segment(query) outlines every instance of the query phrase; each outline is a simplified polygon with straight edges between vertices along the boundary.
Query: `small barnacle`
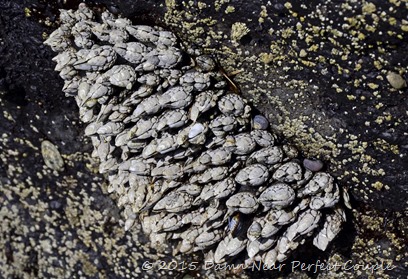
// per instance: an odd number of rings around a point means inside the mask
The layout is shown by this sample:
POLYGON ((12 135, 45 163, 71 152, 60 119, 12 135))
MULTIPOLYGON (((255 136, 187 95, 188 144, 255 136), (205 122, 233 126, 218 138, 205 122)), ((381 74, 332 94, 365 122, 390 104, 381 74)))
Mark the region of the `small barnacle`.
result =
POLYGON ((257 199, 252 193, 248 192, 239 192, 229 198, 226 202, 226 204, 230 211, 234 212, 238 211, 245 214, 250 214, 254 212, 258 209, 259 204, 257 199))
POLYGON ((214 60, 210 57, 206 55, 202 55, 197 57, 196 56, 195 60, 197 64, 198 68, 205 72, 209 72, 214 70, 216 68, 216 64, 214 60))
POLYGON ((221 112, 225 115, 232 115, 236 117, 238 117, 244 115, 249 109, 247 108, 246 101, 240 96, 236 94, 228 94, 224 96, 218 101, 218 107, 221 112))
POLYGON ((267 181, 269 177, 269 172, 267 168, 263 165, 261 164, 255 164, 246 167, 240 170, 237 174, 235 178, 236 182, 245 186, 259 186, 261 185, 267 181))
POLYGON ((136 79, 136 73, 132 66, 126 65, 115 65, 109 70, 104 74, 106 75, 109 80, 109 82, 113 85, 120 87, 124 87, 127 89, 131 89, 136 79))
POLYGON ((272 177, 276 180, 283 182, 289 182, 300 181, 302 178, 302 170, 300 165, 296 162, 291 161, 280 166, 275 172, 272 177))
POLYGON ((206 123, 204 126, 204 124, 197 122, 187 129, 188 133, 188 141, 193 144, 202 144, 205 142, 206 138, 206 132, 208 131, 208 127, 206 123))
POLYGON ((290 205, 294 200, 296 196, 294 191, 288 184, 282 183, 276 183, 267 188, 259 197, 260 203, 266 208, 270 208, 272 207, 278 209, 286 207, 290 205))
POLYGON ((214 259, 215 263, 220 263, 224 262, 228 258, 232 257, 238 254, 243 250, 244 250, 246 246, 247 240, 242 240, 238 238, 231 235, 227 235, 218 245, 214 253, 214 259))
POLYGON ((190 207, 193 200, 193 197, 187 193, 185 193, 171 192, 162 199, 154 206, 153 211, 159 211, 164 210, 168 212, 181 212, 190 207))
POLYGON ((249 227, 247 231, 247 236, 250 241, 254 241, 255 240, 261 236, 262 229, 262 225, 260 224, 264 221, 261 221, 257 216, 249 227))
POLYGON ((198 235, 196 239, 195 238, 195 243, 197 246, 198 247, 193 250, 202 250, 207 248, 219 242, 222 238, 222 231, 218 229, 219 230, 215 230, 205 231, 198 235))
POLYGON ((81 55, 77 55, 77 60, 73 64, 74 68, 78 70, 93 71, 102 71, 108 69, 112 67, 116 60, 116 54, 114 50, 111 46, 102 46, 98 47, 95 47, 89 50, 83 51, 81 55))

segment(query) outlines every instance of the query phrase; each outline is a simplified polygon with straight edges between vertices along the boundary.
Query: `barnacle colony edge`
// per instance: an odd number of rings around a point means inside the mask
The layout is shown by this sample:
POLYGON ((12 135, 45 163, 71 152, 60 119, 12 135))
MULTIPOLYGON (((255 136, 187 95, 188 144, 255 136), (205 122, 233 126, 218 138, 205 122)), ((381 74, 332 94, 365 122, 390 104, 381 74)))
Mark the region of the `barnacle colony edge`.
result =
POLYGON ((290 253, 306 240, 312 239, 315 246, 323 251, 338 233, 345 218, 344 205, 349 206, 346 192, 339 188, 331 175, 300 163, 297 150, 288 145, 279 145, 273 132, 268 129, 268 121, 264 116, 255 114, 246 100, 238 94, 229 91, 226 80, 210 57, 204 55, 188 58, 179 46, 175 35, 156 26, 134 25, 128 19, 117 17, 107 11, 97 15, 84 4, 80 4, 78 10, 61 10, 60 19, 62 25, 44 42, 59 54, 52 59, 58 64, 55 69, 65 81, 63 90, 67 96, 73 96, 77 102, 81 121, 88 124, 84 133, 90 137, 94 146, 93 156, 100 159, 100 172, 108 175, 110 192, 116 192, 126 217, 125 229, 129 230, 137 219, 141 220, 143 229, 154 243, 172 243, 175 253, 188 253, 202 250, 216 263, 227 262, 236 256, 247 264, 257 260, 270 266, 287 258, 290 253))

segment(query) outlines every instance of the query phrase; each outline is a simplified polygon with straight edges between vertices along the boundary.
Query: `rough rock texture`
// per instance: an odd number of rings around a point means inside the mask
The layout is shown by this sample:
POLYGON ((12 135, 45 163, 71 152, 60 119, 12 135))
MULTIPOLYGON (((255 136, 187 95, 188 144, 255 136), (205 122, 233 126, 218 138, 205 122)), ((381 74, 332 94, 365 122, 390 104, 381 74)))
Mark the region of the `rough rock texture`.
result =
MULTIPOLYGON (((325 254, 310 250, 307 262, 314 263, 318 259, 341 264, 350 260, 354 264, 391 264, 396 267, 391 271, 376 270, 374 277, 406 278, 407 272, 406 232, 407 228, 407 158, 406 126, 407 88, 393 89, 386 77, 389 71, 397 73, 406 80, 408 23, 404 18, 407 12, 406 2, 394 1, 385 4, 381 1, 362 2, 346 1, 339 3, 313 1, 301 6, 296 2, 256 1, 249 4, 243 1, 189 2, 122 1, 114 7, 110 1, 99 1, 137 22, 156 23, 177 33, 186 43, 201 47, 218 58, 228 74, 242 69, 235 79, 245 97, 252 100, 287 140, 298 145, 306 156, 316 156, 329 162, 328 170, 341 178, 340 183, 350 187, 354 199, 353 222, 339 237, 332 250, 325 254)), ((74 8, 79 1, 69 1, 63 7, 52 1, 1 1, 0 6, 0 79, 2 116, 0 123, 1 135, 1 228, 0 241, 3 248, 0 255, 1 274, 5 277, 29 278, 36 277, 58 277, 121 278, 127 276, 140 277, 143 261, 155 258, 155 252, 144 245, 142 236, 125 234, 120 224, 121 217, 110 197, 104 194, 103 178, 94 173, 96 163, 89 159, 90 146, 82 136, 84 127, 78 124, 78 117, 74 102, 61 94, 62 82, 53 70, 52 52, 42 44, 44 36, 52 31, 58 8, 74 8), (46 139, 56 144, 65 161, 65 170, 58 174, 45 166, 41 156, 41 141, 46 139)), ((352 278, 370 276, 371 272, 360 267, 355 271, 342 269, 342 275, 352 278)), ((296 277, 316 276, 312 271, 305 273, 297 269, 292 274, 289 266, 281 275, 296 277)), ((319 278, 333 278, 329 271, 319 271, 319 278)), ((267 272, 261 273, 246 271, 246 276, 268 276, 267 272)), ((181 275, 189 273, 185 270, 176 273, 181 275)), ((152 269, 157 276, 161 271, 152 269)), ((167 272, 169 278, 176 276, 167 272)))

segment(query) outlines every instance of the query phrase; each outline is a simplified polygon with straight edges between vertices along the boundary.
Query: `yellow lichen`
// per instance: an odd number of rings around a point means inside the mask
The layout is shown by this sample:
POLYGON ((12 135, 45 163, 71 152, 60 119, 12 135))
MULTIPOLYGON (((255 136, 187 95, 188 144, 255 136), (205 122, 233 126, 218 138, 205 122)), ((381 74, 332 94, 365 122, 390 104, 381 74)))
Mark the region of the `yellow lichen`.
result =
POLYGON ((369 3, 365 3, 362 8, 362 12, 366 14, 370 14, 375 12, 376 11, 376 7, 375 4, 368 2, 369 3))
POLYGON ((376 182, 372 184, 372 187, 376 189, 376 190, 380 190, 384 187, 383 183, 382 183, 378 181, 376 181, 376 182))
POLYGON ((231 40, 236 41, 240 40, 242 37, 249 33, 250 29, 247 27, 245 23, 239 22, 237 22, 233 24, 231 28, 231 40))
POLYGON ((260 59, 263 63, 268 64, 273 61, 273 55, 270 53, 261 53, 259 56, 260 59))
POLYGON ((31 10, 30 9, 26 7, 25 9, 24 7, 24 13, 26 17, 31 17, 31 10))
POLYGON ((225 14, 228 14, 236 12, 235 11, 235 7, 228 5, 230 6, 227 6, 225 10, 225 14))

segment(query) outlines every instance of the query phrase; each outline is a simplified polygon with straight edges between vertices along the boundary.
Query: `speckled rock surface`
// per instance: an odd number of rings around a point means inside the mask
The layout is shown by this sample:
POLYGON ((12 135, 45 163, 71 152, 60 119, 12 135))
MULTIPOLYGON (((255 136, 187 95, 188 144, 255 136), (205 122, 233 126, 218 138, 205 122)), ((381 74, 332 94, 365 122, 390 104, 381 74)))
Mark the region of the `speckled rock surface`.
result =
MULTIPOLYGON (((341 269, 341 277, 366 278, 371 275, 376 277, 405 278, 407 274, 407 216, 407 133, 407 88, 394 89, 387 80, 388 71, 395 72, 407 81, 407 4, 401 1, 341 2, 313 1, 301 6, 297 2, 257 1, 247 4, 243 1, 188 2, 168 1, 122 1, 114 7, 110 1, 99 1, 100 7, 104 4, 139 23, 156 23, 175 32, 188 45, 199 47, 216 56, 227 74, 242 70, 234 79, 245 97, 253 101, 262 113, 267 115, 273 126, 288 141, 296 144, 306 157, 317 157, 327 162, 327 170, 340 178, 340 183, 350 188, 355 208, 350 215, 354 219, 326 254, 310 249, 307 263, 326 260, 330 263, 372 265, 391 264, 394 269, 370 271, 358 266, 356 271, 341 269)), ((65 98, 61 92, 62 82, 53 70, 52 52, 41 44, 45 36, 53 30, 58 8, 74 8, 79 1, 69 1, 65 6, 58 6, 57 1, 1 1, 0 6, 0 92, 2 113, 0 123, 1 137, 0 198, 1 202, 0 261, 1 273, 5 278, 60 277, 115 278, 160 276, 161 272, 169 277, 197 276, 198 271, 142 271, 143 261, 156 261, 156 251, 150 249, 143 235, 124 233, 120 212, 106 193, 105 179, 95 173, 97 163, 90 159, 91 146, 84 137, 73 100, 65 98), (57 146, 65 163, 64 170, 57 172, 46 167, 41 155, 41 143, 47 139, 57 146)), ((271 274, 295 278, 317 276, 311 271, 291 270, 290 262, 297 259, 295 254, 284 271, 271 274)), ((253 272, 248 270, 239 276, 268 277, 269 272, 253 272)), ((333 278, 333 271, 319 270, 318 278, 333 278)), ((224 276, 224 272, 212 272, 214 276, 224 276)))

